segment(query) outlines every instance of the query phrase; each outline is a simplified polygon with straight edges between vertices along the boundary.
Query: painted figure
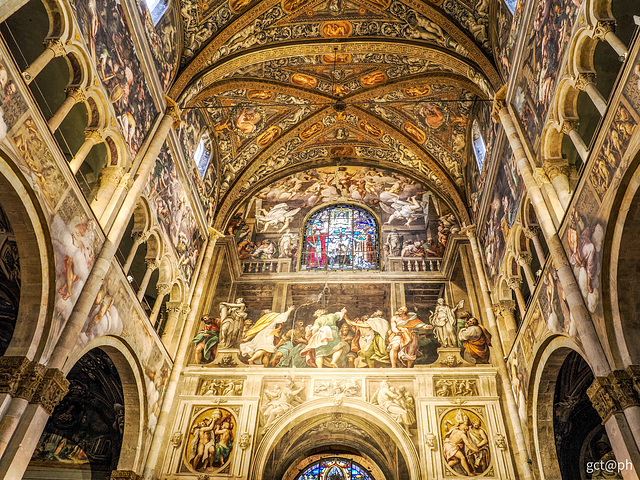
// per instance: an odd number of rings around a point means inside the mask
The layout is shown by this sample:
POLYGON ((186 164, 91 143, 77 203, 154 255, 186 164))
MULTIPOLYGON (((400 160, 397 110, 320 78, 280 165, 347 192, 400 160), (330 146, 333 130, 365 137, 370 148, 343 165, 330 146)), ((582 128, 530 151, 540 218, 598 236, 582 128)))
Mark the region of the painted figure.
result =
POLYGON ((247 316, 246 307, 242 298, 238 298, 234 303, 221 302, 219 306, 220 308, 220 344, 221 348, 233 348, 237 346, 244 320, 247 316))
POLYGON ((391 319, 391 327, 388 336, 388 342, 387 349, 389 352, 391 367, 394 368, 401 365, 411 369, 416 359, 420 357, 421 353, 418 348, 419 341, 416 329, 420 328, 429 329, 430 327, 417 318, 417 313, 408 313, 407 308, 404 306, 398 309, 391 319))
POLYGON ((413 426, 416 420, 415 415, 413 398, 403 386, 400 390, 390 386, 386 380, 383 380, 378 388, 372 397, 372 403, 378 406, 392 417, 407 430, 413 426))
POLYGON ((460 317, 465 319, 465 326, 458 332, 458 337, 461 342, 463 347, 474 360, 476 363, 485 364, 490 363, 489 356, 490 358, 491 335, 484 327, 480 325, 477 319, 473 317, 467 312, 463 312, 460 317))
POLYGON ((299 396, 305 385, 298 387, 291 378, 284 387, 274 386, 273 390, 265 389, 264 394, 264 401, 268 401, 263 409, 264 427, 265 430, 272 426, 275 421, 281 416, 302 402, 302 400, 299 396))
POLYGON ((214 359, 216 352, 219 338, 220 324, 220 318, 213 319, 209 315, 205 315, 201 318, 202 324, 200 329, 192 341, 192 343, 196 343, 195 352, 195 359, 197 364, 208 363, 214 359))
POLYGON ((315 320, 313 326, 308 327, 307 337, 309 341, 300 354, 307 357, 307 363, 311 366, 322 368, 326 358, 330 366, 334 368, 338 368, 337 362, 343 353, 344 349, 344 344, 339 337, 339 333, 337 327, 337 322, 343 319, 346 312, 346 307, 339 312, 331 314, 323 309, 316 310, 314 314, 315 320))
POLYGON ((290 306, 285 312, 279 314, 267 309, 263 311, 261 317, 245 334, 243 341, 240 345, 240 350, 242 355, 249 358, 248 363, 252 365, 257 361, 261 359, 264 366, 268 365, 272 355, 276 350, 274 335, 282 325, 288 318, 294 307, 290 306))

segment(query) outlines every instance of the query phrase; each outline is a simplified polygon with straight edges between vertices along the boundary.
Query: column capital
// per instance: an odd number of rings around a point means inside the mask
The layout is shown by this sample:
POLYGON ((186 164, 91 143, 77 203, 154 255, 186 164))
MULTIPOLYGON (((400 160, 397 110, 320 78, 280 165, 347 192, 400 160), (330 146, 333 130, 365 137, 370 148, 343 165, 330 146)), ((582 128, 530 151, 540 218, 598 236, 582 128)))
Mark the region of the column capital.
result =
POLYGON ((101 185, 109 185, 118 186, 122 178, 125 173, 123 167, 105 167, 102 171, 100 179, 101 185))
POLYGON ((496 123, 501 123, 500 111, 506 108, 506 104, 507 84, 503 85, 496 93, 494 97, 494 101, 491 115, 496 123))
POLYGON ((174 129, 179 128, 181 121, 181 110, 175 101, 169 97, 165 95, 165 101, 167 105, 165 112, 165 115, 172 117, 173 121, 173 125, 174 129))
POLYGON ((517 306, 516 302, 512 300, 501 300, 498 305, 502 311, 508 314, 513 315, 517 306))
POLYGON ((530 265, 532 261, 532 256, 529 252, 519 253, 517 260, 517 263, 521 266, 530 265))
POLYGON ((117 186, 122 189, 129 190, 132 186, 133 182, 133 178, 129 172, 125 173, 123 173, 123 174, 119 181, 117 186))
POLYGON ((592 404, 598 413, 604 423, 615 413, 620 412, 620 407, 613 395, 613 390, 606 377, 596 377, 591 385, 587 390, 587 394, 592 404))
POLYGON ((70 86, 65 89, 65 91, 67 98, 73 98, 76 103, 78 103, 86 101, 86 97, 84 91, 81 87, 75 86, 70 86))
POLYGON ((53 52, 55 57, 60 57, 66 55, 66 49, 64 44, 60 38, 50 38, 45 40, 43 43, 45 47, 53 52))
POLYGON ((566 158, 561 157, 559 158, 548 158, 544 160, 543 167, 545 173, 549 179, 553 180, 555 177, 560 176, 569 177, 570 169, 568 161, 566 158))
POLYGON ((166 296, 167 295, 171 292, 172 285, 167 283, 157 283, 156 288, 158 295, 166 296))
POLYGON ((181 303, 177 301, 168 301, 165 306, 168 313, 178 314, 181 313, 183 307, 181 303))
POLYGON ((621 370, 613 370, 608 376, 608 380, 619 403, 622 410, 634 406, 640 406, 640 397, 634 388, 634 381, 627 371, 621 370))
POLYGON ((507 284, 512 290, 516 290, 521 288, 522 283, 522 279, 516 277, 512 277, 507 279, 507 284))
POLYGON ((468 238, 472 239, 475 235, 476 230, 476 226, 475 224, 471 224, 462 228, 460 233, 466 234, 468 238))
POLYGON ((70 383, 61 370, 54 368, 50 368, 46 370, 43 378, 38 387, 30 403, 38 404, 51 416, 55 408, 68 392, 70 383))
POLYGON ((18 389, 23 378, 27 372, 31 362, 27 357, 15 356, 9 356, 5 357, 0 357, 0 393, 7 393, 12 396, 15 396, 18 389))
POLYGON ((159 266, 159 262, 157 259, 153 258, 145 258, 145 265, 146 263, 148 269, 156 270, 159 266))
POLYGON ((601 41, 605 41, 605 36, 609 33, 615 32, 616 24, 616 20, 608 20, 606 21, 598 21, 595 26, 594 30, 593 37, 594 38, 601 41))
POLYGON ((575 88, 581 91, 585 91, 588 85, 591 84, 595 85, 596 78, 596 74, 593 72, 584 72, 580 73, 573 79, 574 81, 575 88))
POLYGON ((523 233, 527 238, 532 239, 535 237, 540 235, 541 231, 540 227, 536 225, 533 225, 523 229, 523 233))
POLYGON ((189 305, 184 305, 182 308, 182 312, 184 315, 188 315, 189 314, 191 310, 191 306, 189 305))
POLYGON ((86 141, 91 141, 95 144, 102 143, 104 140, 102 133, 102 130, 95 128, 87 128, 84 132, 86 141))
POLYGON ((148 239, 150 235, 149 231, 145 231, 139 230, 138 231, 134 231, 131 233, 131 237, 136 241, 140 242, 141 243, 145 243, 148 239))
POLYGON ((571 131, 576 131, 579 124, 578 120, 574 119, 567 119, 562 122, 561 128, 561 132, 568 135, 571 131))
POLYGON ((30 402, 31 402, 33 398, 40 386, 46 372, 46 366, 36 362, 31 362, 28 367, 19 385, 15 395, 17 397, 25 399, 30 402))
POLYGON ((111 473, 110 480, 142 480, 143 477, 130 470, 112 470, 111 473))

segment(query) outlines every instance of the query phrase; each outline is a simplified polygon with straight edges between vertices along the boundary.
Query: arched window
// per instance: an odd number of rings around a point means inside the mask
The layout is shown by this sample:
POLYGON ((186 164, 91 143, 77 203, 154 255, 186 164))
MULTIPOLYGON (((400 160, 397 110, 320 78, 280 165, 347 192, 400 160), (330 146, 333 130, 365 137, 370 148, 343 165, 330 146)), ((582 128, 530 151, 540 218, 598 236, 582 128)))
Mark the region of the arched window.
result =
POLYGON ((312 214, 307 220, 304 227, 304 241, 302 246, 301 265, 300 270, 374 270, 379 268, 379 227, 374 215, 364 208, 349 204, 333 204, 312 214))
POLYGON ((205 132, 200 141, 193 155, 196 166, 201 178, 203 178, 206 172, 210 162, 211 158, 211 144, 208 132, 205 132))
POLYGON ((366 469, 357 463, 345 458, 335 457, 318 460, 310 465, 299 474, 295 480, 374 480, 366 469))
POLYGON ((478 167, 479 172, 482 172, 484 161, 486 154, 486 146, 479 127, 478 122, 474 120, 472 127, 472 142, 474 154, 478 167))

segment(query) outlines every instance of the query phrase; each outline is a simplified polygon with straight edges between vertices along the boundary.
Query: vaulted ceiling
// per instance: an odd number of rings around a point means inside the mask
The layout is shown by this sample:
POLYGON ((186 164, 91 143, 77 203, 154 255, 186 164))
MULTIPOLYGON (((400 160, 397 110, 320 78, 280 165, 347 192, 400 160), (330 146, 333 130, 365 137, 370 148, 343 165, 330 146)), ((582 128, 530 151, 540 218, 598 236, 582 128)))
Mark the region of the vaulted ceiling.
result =
POLYGON ((180 72, 169 93, 185 108, 197 109, 204 114, 216 146, 220 185, 217 227, 221 226, 245 196, 294 171, 326 165, 345 164, 374 165, 404 173, 429 186, 447 201, 462 221, 468 221, 464 184, 464 167, 468 153, 470 114, 475 101, 490 99, 502 82, 492 59, 489 38, 489 0, 444 0, 435 2, 387 0, 181 0, 183 43, 180 72))

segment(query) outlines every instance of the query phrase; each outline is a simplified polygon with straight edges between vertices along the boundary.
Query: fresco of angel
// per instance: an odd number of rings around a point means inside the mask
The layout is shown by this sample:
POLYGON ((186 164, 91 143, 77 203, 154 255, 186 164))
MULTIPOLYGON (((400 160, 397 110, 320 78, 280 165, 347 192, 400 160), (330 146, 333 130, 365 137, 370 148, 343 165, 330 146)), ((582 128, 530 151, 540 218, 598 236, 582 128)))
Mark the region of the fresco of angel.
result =
POLYGON ((265 209, 259 209, 256 219, 258 224, 262 223, 261 233, 266 232, 268 228, 272 226, 276 227, 281 224, 283 226, 277 231, 281 233, 289 227, 291 219, 302 209, 298 208, 290 210, 290 207, 285 203, 276 204, 268 213, 265 209))

